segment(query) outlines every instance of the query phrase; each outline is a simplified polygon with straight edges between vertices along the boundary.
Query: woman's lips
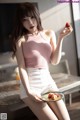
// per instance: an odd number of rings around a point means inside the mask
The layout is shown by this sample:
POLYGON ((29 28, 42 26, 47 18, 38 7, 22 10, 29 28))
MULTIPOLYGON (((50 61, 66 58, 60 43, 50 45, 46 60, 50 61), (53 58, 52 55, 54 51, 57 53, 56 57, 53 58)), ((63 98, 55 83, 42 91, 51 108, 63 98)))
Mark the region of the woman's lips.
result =
POLYGON ((31 26, 30 29, 33 29, 34 27, 35 26, 31 26))

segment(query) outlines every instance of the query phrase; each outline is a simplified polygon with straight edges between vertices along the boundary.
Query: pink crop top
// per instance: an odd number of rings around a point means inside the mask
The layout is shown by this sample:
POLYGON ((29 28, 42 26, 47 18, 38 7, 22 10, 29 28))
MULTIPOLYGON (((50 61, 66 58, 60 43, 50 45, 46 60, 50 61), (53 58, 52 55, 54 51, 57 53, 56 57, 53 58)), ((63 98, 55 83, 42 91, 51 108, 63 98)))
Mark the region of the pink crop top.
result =
POLYGON ((46 40, 46 37, 45 39, 41 33, 39 33, 36 37, 35 35, 33 36, 29 35, 28 38, 22 45, 24 58, 25 59, 25 63, 26 67, 27 67, 31 68, 29 67, 38 68, 44 68, 48 67, 48 63, 50 63, 50 59, 51 53, 52 51, 51 46, 48 40, 46 40))

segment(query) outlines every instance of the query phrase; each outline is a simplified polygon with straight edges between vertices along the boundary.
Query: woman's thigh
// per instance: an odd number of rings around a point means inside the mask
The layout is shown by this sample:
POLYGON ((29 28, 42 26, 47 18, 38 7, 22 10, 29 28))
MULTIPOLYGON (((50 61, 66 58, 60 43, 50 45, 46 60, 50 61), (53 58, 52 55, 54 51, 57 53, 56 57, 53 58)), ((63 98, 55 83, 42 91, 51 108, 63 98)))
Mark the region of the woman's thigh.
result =
POLYGON ((30 97, 27 97, 23 99, 24 103, 27 104, 27 105, 33 112, 39 120, 58 120, 58 119, 54 113, 48 105, 47 103, 41 102, 36 102, 30 99, 28 98, 30 97))
POLYGON ((60 120, 70 120, 69 114, 67 110, 66 106, 63 100, 60 100, 56 102, 49 102, 48 104, 54 112, 58 118, 60 120))

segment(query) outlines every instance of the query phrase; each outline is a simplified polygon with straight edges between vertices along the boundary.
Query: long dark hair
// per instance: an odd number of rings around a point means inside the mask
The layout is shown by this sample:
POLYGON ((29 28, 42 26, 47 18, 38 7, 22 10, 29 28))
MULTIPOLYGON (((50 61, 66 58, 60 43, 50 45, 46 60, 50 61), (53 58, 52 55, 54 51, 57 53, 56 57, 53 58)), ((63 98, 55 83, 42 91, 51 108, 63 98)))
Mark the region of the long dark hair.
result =
POLYGON ((43 30, 42 26, 39 12, 36 6, 32 3, 26 2, 28 3, 21 3, 17 5, 17 7, 15 21, 14 29, 12 33, 12 45, 13 53, 15 56, 16 48, 16 44, 20 38, 24 35, 29 33, 29 31, 24 28, 22 24, 23 17, 24 19, 26 16, 30 17, 34 16, 37 22, 37 28, 39 31, 43 30))

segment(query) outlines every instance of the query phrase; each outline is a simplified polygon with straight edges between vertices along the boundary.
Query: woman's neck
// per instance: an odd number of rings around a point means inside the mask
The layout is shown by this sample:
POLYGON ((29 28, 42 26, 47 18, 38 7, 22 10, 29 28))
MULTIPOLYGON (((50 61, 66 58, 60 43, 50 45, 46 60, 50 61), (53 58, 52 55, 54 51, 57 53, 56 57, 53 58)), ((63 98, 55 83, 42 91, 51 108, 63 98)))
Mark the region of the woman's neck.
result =
POLYGON ((31 36, 38 35, 39 31, 37 30, 38 31, 28 33, 28 35, 33 35, 31 36))

